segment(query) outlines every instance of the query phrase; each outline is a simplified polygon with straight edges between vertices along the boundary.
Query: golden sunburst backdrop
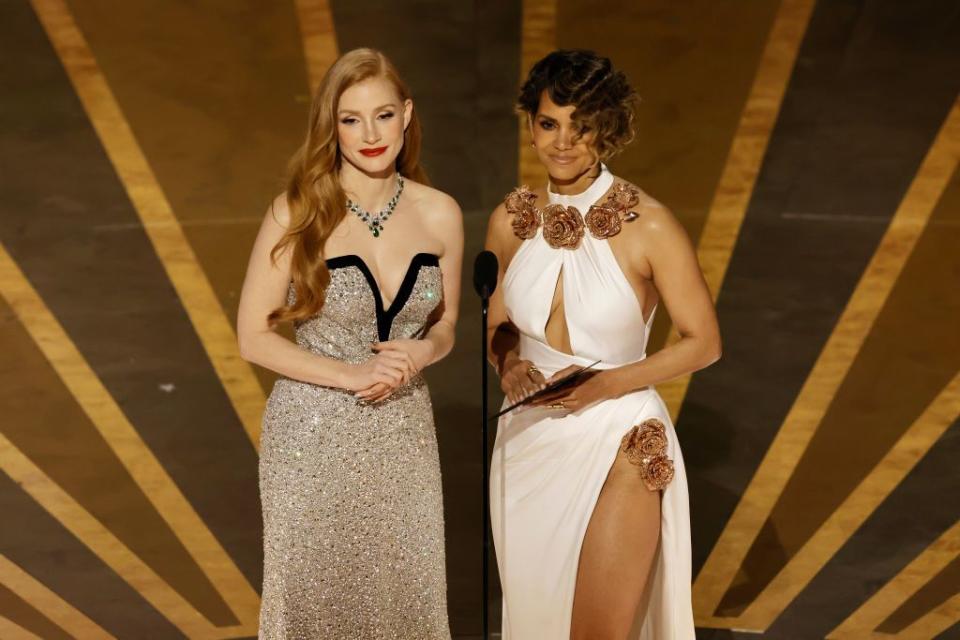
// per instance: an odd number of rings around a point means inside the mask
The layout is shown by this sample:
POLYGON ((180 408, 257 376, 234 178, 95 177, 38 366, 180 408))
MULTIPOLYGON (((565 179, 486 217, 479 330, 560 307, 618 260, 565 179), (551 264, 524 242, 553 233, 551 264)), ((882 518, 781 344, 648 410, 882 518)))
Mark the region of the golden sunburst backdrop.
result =
MULTIPOLYGON (((310 91, 339 52, 363 45, 384 49, 411 83, 425 130, 425 165, 435 184, 457 197, 466 212, 468 257, 480 249, 487 213, 514 184, 543 179, 512 106, 522 72, 556 47, 595 48, 624 69, 642 94, 638 139, 612 166, 673 209, 695 242, 724 330, 724 358, 706 371, 659 387, 677 419, 690 480, 697 621, 701 638, 960 638, 960 109, 960 11, 954 0, 611 1, 395 2, 364 0, 208 1, 8 0, 0 6, 0 425, 0 639, 253 638, 257 632, 262 544, 256 465, 260 415, 273 378, 239 359, 233 324, 247 255, 266 205, 282 188, 284 166, 304 133, 310 91)), ((464 300, 457 353, 430 372, 444 469, 451 624, 457 638, 479 634, 479 454, 475 301, 464 300)), ((660 314, 651 348, 675 341, 667 314, 660 314)))

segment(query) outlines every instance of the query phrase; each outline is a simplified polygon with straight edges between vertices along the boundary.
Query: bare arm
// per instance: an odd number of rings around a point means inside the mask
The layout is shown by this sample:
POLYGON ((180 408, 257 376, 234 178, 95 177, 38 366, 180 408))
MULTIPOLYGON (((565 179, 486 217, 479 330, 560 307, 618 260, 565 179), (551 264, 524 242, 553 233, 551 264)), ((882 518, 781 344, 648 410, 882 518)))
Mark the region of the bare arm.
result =
POLYGON ((458 317, 461 292, 461 279, 464 245, 464 238, 462 214, 458 205, 450 198, 446 205, 435 212, 433 225, 444 246, 443 254, 439 260, 442 273, 444 297, 441 315, 423 337, 431 345, 431 354, 429 360, 422 366, 427 366, 436 362, 447 356, 453 348, 455 337, 455 328, 458 317))
POLYGON ((668 210, 658 206, 651 210, 645 211, 641 220, 639 252, 646 257, 655 285, 680 337, 679 341, 638 362, 608 371, 614 391, 613 395, 618 395, 663 382, 705 368, 719 359, 721 354, 720 332, 712 299, 703 277, 694 248, 682 226, 668 210))
POLYGON ((369 386, 373 381, 394 382, 403 377, 401 373, 381 362, 372 362, 361 365, 353 365, 334 359, 320 356, 298 346, 272 330, 267 321, 268 314, 285 303, 290 280, 290 253, 287 249, 277 257, 276 264, 271 258, 271 251, 284 234, 289 221, 289 213, 284 197, 280 196, 274 202, 264 219, 253 248, 241 294, 237 325, 238 342, 241 355, 244 359, 274 371, 286 377, 318 385, 355 390, 369 386))

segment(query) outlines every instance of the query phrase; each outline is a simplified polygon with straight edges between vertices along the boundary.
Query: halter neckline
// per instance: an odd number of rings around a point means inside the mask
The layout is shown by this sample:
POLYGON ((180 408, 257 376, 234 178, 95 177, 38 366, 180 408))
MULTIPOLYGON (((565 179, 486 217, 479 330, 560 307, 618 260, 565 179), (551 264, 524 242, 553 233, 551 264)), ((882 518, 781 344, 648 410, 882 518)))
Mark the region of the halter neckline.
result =
POLYGON ((588 188, 581 193, 566 195, 554 192, 552 183, 548 183, 547 192, 549 204, 558 204, 568 207, 572 206, 578 209, 581 213, 585 213, 591 205, 595 204, 610 188, 614 181, 614 177, 605 164, 600 163, 601 173, 588 188))

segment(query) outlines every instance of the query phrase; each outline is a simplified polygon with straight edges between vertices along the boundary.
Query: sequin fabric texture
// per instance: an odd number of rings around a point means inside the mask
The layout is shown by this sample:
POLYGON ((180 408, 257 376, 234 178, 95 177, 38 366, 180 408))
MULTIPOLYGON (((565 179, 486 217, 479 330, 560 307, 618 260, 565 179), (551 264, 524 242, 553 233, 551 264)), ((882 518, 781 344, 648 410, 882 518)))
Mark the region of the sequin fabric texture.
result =
MULTIPOLYGON (((443 518, 439 461, 430 397, 424 380, 419 376, 380 405, 370 405, 341 390, 284 379, 277 381, 266 406, 261 443, 260 484, 264 523, 264 579, 259 638, 263 640, 340 639, 448 639, 443 518)), ((442 280, 436 257, 421 253, 413 262, 394 304, 384 311, 376 285, 362 261, 350 259, 331 265, 331 278, 323 311, 296 327, 297 343, 316 353, 358 364, 371 356, 370 344, 378 339, 419 338, 442 297, 442 280)))

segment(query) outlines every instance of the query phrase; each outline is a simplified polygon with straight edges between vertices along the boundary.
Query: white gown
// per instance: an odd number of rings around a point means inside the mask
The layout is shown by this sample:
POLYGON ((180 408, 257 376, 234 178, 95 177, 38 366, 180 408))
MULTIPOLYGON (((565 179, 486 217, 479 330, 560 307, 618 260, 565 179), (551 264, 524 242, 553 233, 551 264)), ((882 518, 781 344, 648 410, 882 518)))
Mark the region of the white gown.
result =
MULTIPOLYGON (((675 476, 662 494, 660 543, 652 568, 649 602, 645 616, 638 616, 629 639, 658 640, 695 638, 691 596, 691 560, 688 494, 682 455, 666 406, 653 387, 594 405, 574 414, 543 408, 519 410, 500 418, 491 469, 491 521, 503 593, 503 640, 565 640, 569 638, 575 586, 582 541, 601 490, 624 435, 642 420, 656 416, 665 424, 668 441, 667 456, 673 460, 675 476)), ((520 246, 501 283, 508 316, 520 331, 519 354, 532 362, 547 376, 571 364, 584 365, 601 359, 597 368, 613 368, 643 359, 653 315, 645 323, 639 302, 606 240, 597 240, 586 232, 578 249, 553 249, 543 239, 541 231, 520 246), (546 344, 545 331, 555 286, 562 269, 564 309, 573 356, 558 351, 546 344)), ((549 202, 575 207, 584 214, 613 184, 613 176, 605 169, 587 191, 570 197, 549 192, 549 202)))

